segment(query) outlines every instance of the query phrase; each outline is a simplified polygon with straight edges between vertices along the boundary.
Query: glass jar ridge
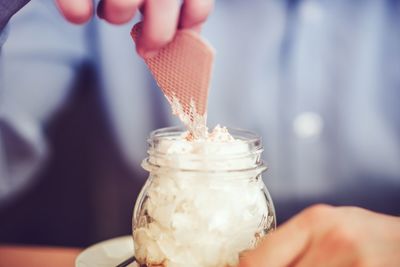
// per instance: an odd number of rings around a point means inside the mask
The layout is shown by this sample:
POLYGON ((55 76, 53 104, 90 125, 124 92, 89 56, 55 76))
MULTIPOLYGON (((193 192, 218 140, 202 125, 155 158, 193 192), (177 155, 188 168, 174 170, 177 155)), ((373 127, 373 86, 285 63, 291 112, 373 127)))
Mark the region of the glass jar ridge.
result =
POLYGON ((148 156, 142 163, 142 167, 148 171, 155 171, 159 168, 179 170, 185 172, 215 173, 224 171, 232 173, 235 172, 239 175, 248 172, 264 172, 267 168, 261 158, 261 154, 263 151, 262 143, 260 137, 250 131, 232 128, 226 129, 236 141, 216 140, 211 141, 205 140, 185 140, 183 136, 185 133, 185 129, 178 127, 169 127, 153 131, 147 141, 149 145, 148 156), (179 145, 173 147, 173 152, 170 148, 178 141, 179 145))

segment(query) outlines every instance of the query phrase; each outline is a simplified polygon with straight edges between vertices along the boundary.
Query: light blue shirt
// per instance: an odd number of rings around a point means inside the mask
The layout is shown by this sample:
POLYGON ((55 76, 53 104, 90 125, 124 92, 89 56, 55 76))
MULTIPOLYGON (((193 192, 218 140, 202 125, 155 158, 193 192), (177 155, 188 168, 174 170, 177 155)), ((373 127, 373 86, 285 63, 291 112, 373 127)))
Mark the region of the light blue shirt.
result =
MULTIPOLYGON (((219 0, 202 33, 215 46, 217 53, 209 102, 209 124, 213 127, 216 123, 253 130, 262 136, 265 148, 264 156, 269 166, 265 181, 274 198, 289 201, 333 195, 360 189, 364 190, 391 188, 400 189, 400 1, 306 0, 302 1, 260 0, 219 0)), ((28 4, 9 24, 9 36, 2 50, 0 80, 0 202, 9 198, 31 182, 34 175, 44 164, 51 150, 46 144, 42 129, 70 93, 80 65, 85 62, 93 63, 102 85, 100 90, 111 121, 116 140, 127 161, 137 168, 146 153, 146 139, 150 131, 161 124, 177 124, 161 94, 156 87, 143 62, 137 55, 129 34, 132 24, 116 27, 97 19, 84 26, 74 26, 63 20, 50 0, 36 0, 28 4)))

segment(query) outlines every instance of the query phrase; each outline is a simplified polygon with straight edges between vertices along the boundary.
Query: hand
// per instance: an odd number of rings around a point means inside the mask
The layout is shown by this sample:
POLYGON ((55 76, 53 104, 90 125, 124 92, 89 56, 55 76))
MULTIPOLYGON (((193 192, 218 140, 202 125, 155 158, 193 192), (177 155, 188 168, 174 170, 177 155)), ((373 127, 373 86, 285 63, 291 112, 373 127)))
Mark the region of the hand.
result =
POLYGON ((336 208, 323 205, 318 205, 307 209, 266 237, 255 250, 245 252, 241 255, 239 267, 325 267, 339 266, 344 267, 352 266, 363 267, 391 267, 400 266, 400 218, 374 213, 363 209, 352 207, 342 207, 336 208))
MULTIPOLYGON (((137 48, 140 54, 143 56, 150 53, 155 52, 169 42, 173 37, 177 28, 190 28, 199 29, 199 27, 205 20, 213 8, 214 0, 184 0, 182 7, 179 0, 101 0, 97 9, 98 15, 113 24, 120 24, 125 23, 131 20, 139 8, 143 11, 143 28, 141 36, 141 40, 137 48)), ((94 12, 93 0, 56 0, 58 7, 67 20, 74 23, 81 24, 89 20, 94 12)))

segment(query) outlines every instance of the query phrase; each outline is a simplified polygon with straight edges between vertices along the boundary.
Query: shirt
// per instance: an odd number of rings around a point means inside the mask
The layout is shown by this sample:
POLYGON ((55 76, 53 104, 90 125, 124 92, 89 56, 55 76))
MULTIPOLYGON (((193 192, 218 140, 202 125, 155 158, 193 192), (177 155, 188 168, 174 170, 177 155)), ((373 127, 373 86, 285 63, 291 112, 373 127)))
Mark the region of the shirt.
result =
MULTIPOLYGON (((215 10, 205 25, 203 34, 216 49, 217 53, 209 101, 209 126, 219 123, 229 126, 250 129, 261 135, 265 148, 264 157, 270 167, 264 179, 275 200, 293 203, 315 199, 324 200, 329 199, 339 204, 357 204, 383 211, 388 204, 399 212, 397 204, 392 201, 400 191, 400 79, 400 42, 399 1, 342 1, 305 0, 301 1, 259 0, 244 1, 234 0, 216 1, 215 10)), ((170 113, 170 109, 160 93, 141 59, 135 54, 129 31, 134 22, 117 28, 96 18, 84 26, 74 26, 64 21, 50 0, 32 1, 10 21, 8 41, 3 45, 0 93, 0 201, 7 199, 30 182, 34 174, 46 160, 47 150, 42 128, 68 95, 80 64, 90 61, 96 70, 102 85, 100 89, 117 139, 125 156, 132 165, 138 166, 146 153, 146 138, 150 131, 162 125, 171 125, 179 123, 170 113)))

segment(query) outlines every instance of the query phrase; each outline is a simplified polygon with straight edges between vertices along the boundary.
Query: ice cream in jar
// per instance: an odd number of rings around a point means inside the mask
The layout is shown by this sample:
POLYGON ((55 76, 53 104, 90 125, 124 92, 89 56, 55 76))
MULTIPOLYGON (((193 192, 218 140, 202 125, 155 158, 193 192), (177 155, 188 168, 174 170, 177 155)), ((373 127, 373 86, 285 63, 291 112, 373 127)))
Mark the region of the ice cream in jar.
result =
MULTIPOLYGON (((237 265, 240 252, 255 247, 262 237, 275 228, 276 224, 274 206, 260 174, 267 168, 261 159, 263 148, 260 138, 252 132, 216 126, 210 133, 206 126, 206 103, 210 72, 210 49, 195 35, 186 31, 177 34, 174 40, 155 57, 146 61, 152 73, 171 105, 173 112, 185 124, 186 128, 164 128, 152 132, 148 141, 148 156, 142 163, 143 168, 149 172, 149 176, 136 202, 133 217, 133 236, 136 261, 143 266, 156 267, 232 267, 237 265)), ((136 27, 132 38, 137 39, 140 32, 136 27)))

